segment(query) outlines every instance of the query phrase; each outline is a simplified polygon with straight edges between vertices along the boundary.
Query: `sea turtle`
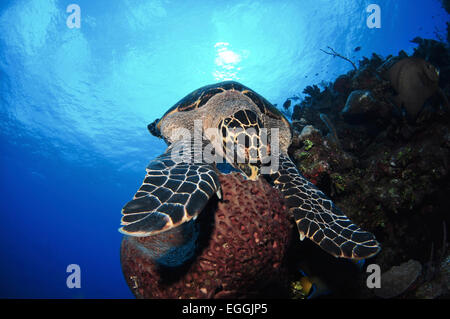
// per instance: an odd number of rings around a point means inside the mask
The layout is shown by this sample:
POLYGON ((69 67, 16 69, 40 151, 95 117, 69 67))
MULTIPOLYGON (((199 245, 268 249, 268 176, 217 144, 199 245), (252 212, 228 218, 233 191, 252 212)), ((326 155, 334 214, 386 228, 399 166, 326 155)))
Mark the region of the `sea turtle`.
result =
POLYGON ((235 81, 227 81, 202 87, 189 94, 171 108, 159 119, 148 125, 150 133, 165 140, 168 145, 167 150, 148 165, 145 179, 133 199, 123 207, 120 232, 132 236, 148 236, 160 233, 196 218, 210 199, 216 194, 220 197, 219 172, 215 160, 219 158, 225 158, 227 163, 240 171, 249 179, 265 178, 284 195, 286 202, 296 222, 301 240, 307 237, 333 256, 355 259, 367 258, 376 254, 381 249, 373 234, 364 231, 355 225, 334 205, 332 201, 302 175, 288 156, 288 148, 291 142, 291 126, 287 119, 267 100, 252 90, 235 81), (229 154, 229 146, 238 148, 241 141, 241 155, 229 154), (267 162, 268 155, 277 154, 267 162), (277 140, 278 145, 273 144, 273 140, 277 140), (213 155, 208 158, 203 153, 213 155), (274 165, 274 158, 278 165, 274 165))

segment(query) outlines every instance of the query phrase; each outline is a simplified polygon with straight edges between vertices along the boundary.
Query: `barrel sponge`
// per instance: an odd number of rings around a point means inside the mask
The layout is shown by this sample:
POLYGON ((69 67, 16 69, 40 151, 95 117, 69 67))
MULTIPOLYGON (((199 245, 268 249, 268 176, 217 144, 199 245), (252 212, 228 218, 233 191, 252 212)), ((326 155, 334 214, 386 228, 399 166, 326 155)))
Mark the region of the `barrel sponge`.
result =
POLYGON ((222 200, 213 199, 196 220, 185 224, 172 230, 149 237, 123 237, 121 249, 121 263, 126 282, 137 298, 229 298, 264 297, 268 290, 275 294, 273 287, 286 287, 288 278, 284 260, 293 228, 293 223, 289 216, 281 193, 272 187, 262 178, 256 181, 245 180, 241 174, 234 173, 219 176, 222 190, 222 200), (167 247, 178 247, 184 257, 189 256, 186 252, 186 247, 192 247, 193 251, 192 256, 181 264, 169 264, 162 261, 161 251, 168 252, 167 247))

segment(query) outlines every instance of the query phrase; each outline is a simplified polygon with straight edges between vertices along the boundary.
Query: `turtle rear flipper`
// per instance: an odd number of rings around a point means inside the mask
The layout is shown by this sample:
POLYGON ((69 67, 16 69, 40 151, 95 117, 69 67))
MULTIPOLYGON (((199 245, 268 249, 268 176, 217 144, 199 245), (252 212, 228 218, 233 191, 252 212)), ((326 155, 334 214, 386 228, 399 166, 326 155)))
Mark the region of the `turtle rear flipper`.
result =
POLYGON ((311 183, 303 177, 292 162, 287 155, 280 154, 280 169, 272 177, 274 184, 282 192, 286 199, 286 203, 292 212, 298 228, 301 239, 307 237, 333 256, 354 259, 361 259, 370 257, 378 253, 380 249, 380 245, 375 239, 374 235, 361 229, 355 225, 333 203, 329 198, 311 183))
MULTIPOLYGON (((125 225, 118 230, 127 235, 140 237, 153 235, 178 226, 196 217, 202 210, 213 195, 219 191, 219 181, 214 166, 203 162, 198 163, 194 162, 195 148, 200 148, 204 145, 196 145, 190 140, 181 140, 169 146, 164 154, 151 161, 147 168, 147 173, 143 183, 132 200, 123 207, 121 225, 125 225)), ((201 152, 202 148, 196 151, 201 152)))

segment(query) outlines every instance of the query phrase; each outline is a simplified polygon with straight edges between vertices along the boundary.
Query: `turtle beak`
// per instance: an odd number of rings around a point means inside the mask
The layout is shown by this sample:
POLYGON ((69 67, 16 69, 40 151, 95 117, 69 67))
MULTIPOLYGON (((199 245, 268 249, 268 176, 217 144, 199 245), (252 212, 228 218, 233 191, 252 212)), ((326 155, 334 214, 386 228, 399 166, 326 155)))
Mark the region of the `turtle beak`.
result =
POLYGON ((162 138, 160 130, 157 128, 157 124, 159 121, 159 119, 156 119, 156 120, 149 124, 147 127, 150 133, 151 134, 156 137, 161 138, 162 138))

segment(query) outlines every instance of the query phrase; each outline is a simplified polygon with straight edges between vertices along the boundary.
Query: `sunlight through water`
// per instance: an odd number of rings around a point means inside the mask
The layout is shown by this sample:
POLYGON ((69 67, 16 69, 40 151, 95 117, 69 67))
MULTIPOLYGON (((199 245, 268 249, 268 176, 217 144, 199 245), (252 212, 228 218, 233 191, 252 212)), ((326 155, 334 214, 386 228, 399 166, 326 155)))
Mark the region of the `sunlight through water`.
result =
POLYGON ((216 52, 215 64, 217 68, 213 73, 215 80, 220 81, 233 80, 237 81, 240 80, 239 73, 241 69, 240 64, 243 58, 240 54, 234 52, 231 47, 229 43, 225 42, 219 42, 214 45, 216 52))

